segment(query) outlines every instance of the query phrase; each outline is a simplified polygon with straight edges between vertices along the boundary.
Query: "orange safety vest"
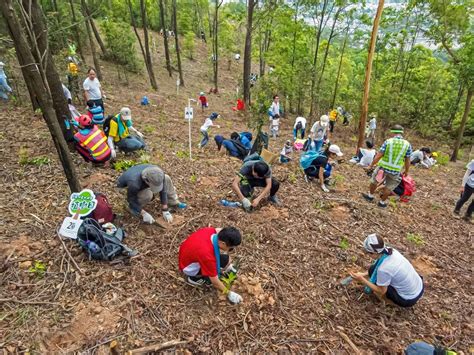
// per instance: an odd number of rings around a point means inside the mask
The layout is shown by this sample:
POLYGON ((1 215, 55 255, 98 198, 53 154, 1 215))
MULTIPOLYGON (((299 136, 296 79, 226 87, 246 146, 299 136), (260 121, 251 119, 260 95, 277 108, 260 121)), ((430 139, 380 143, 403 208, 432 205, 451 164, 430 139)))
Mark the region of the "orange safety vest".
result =
POLYGON ((109 157, 111 153, 111 151, 107 143, 107 138, 102 130, 101 130, 95 126, 91 129, 90 129, 88 134, 82 134, 80 129, 74 136, 82 149, 87 151, 94 161, 102 161, 109 157))

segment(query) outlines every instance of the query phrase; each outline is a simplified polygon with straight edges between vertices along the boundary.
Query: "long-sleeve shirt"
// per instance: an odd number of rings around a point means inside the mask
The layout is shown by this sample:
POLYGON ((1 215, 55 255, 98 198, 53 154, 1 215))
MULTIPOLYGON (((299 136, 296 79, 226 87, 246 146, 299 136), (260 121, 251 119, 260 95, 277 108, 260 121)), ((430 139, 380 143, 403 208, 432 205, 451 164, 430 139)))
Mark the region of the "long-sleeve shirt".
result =
MULTIPOLYGON (((119 178, 117 183, 117 187, 122 188, 127 188, 127 199, 131 212, 135 215, 139 215, 143 207, 138 203, 138 193, 143 190, 150 187, 143 180, 141 175, 144 169, 155 166, 151 164, 139 164, 141 165, 136 165, 130 168, 122 174, 119 178)), ((166 205, 168 202, 166 191, 166 179, 164 179, 163 184, 163 189, 159 193, 160 197, 160 201, 162 205, 166 205)))

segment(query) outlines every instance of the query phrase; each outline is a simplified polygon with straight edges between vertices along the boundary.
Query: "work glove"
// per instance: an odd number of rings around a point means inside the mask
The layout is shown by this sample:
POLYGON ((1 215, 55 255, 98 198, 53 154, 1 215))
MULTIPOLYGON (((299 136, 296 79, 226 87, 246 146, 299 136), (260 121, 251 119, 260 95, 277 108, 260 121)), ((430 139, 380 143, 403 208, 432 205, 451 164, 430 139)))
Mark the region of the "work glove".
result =
POLYGON ((235 268, 233 264, 229 264, 224 270, 224 273, 229 273, 231 272, 235 274, 237 273, 237 269, 235 268))
POLYGON ((111 155, 112 159, 115 159, 116 157, 116 153, 115 149, 112 148, 111 151, 111 155))
POLYGON ((233 304, 237 304, 242 302, 243 300, 243 298, 238 294, 230 290, 227 296, 228 300, 233 304))
POLYGON ((137 130, 134 132, 141 138, 143 138, 143 134, 137 130))
POLYGON ((163 214, 162 214, 165 221, 169 223, 172 223, 173 219, 173 218, 172 214, 168 211, 163 211, 163 214))
POLYGON ((155 220, 148 212, 144 211, 142 213, 143 220, 145 223, 152 224, 156 221, 155 220))
POLYGON ((252 205, 249 199, 245 198, 242 201, 242 205, 245 210, 249 210, 250 209, 252 205))
POLYGON ((321 188, 324 192, 328 193, 326 192, 330 192, 330 191, 326 186, 324 183, 322 186, 321 184, 321 188))

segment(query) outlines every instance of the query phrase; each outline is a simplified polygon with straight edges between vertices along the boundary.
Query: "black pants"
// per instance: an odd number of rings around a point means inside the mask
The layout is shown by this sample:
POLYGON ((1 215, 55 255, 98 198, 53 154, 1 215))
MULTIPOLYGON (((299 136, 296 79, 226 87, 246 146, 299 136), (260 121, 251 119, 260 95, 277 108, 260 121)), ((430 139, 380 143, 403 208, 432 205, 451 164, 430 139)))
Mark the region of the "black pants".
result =
MULTIPOLYGON (((318 178, 319 176, 319 170, 323 167, 316 167, 312 165, 311 164, 308 168, 304 169, 304 173, 308 176, 314 178, 318 178)), ((330 175, 328 172, 324 171, 323 175, 326 180, 327 177, 328 179, 330 175)))
POLYGON ((334 131, 335 123, 337 122, 333 121, 330 120, 329 123, 329 129, 331 133, 334 131))
MULTIPOLYGON (((464 188, 464 191, 460 198, 457 202, 455 207, 455 211, 460 211, 460 210, 465 203, 469 200, 474 193, 474 188, 473 188, 466 184, 464 188)), ((474 210, 474 200, 473 198, 466 212, 466 216, 468 217, 472 217, 474 210)))
MULTIPOLYGON (((220 263, 221 269, 226 267, 229 263, 230 260, 229 255, 225 254, 220 254, 220 263)), ((194 281, 197 281, 202 279, 206 281, 206 283, 211 284, 210 278, 206 276, 202 276, 201 273, 201 269, 196 276, 189 276, 190 279, 194 281)))
MULTIPOLYGON (((400 296, 397 292, 395 288, 389 285, 387 288, 387 291, 385 295, 387 299, 391 300, 392 302, 401 307, 410 307, 416 304, 417 301, 421 298, 424 293, 424 285, 419 295, 413 299, 407 300, 400 296)), ((372 264, 369 269, 368 272, 371 277, 373 273, 375 268, 375 264, 372 264)))
MULTIPOLYGON (((260 179, 254 178, 252 178, 240 183, 240 190, 242 194, 246 197, 250 197, 252 194, 255 187, 266 187, 266 183, 265 178, 260 179)), ((271 178, 271 183, 270 196, 274 196, 276 194, 279 189, 279 183, 275 178, 271 178)))

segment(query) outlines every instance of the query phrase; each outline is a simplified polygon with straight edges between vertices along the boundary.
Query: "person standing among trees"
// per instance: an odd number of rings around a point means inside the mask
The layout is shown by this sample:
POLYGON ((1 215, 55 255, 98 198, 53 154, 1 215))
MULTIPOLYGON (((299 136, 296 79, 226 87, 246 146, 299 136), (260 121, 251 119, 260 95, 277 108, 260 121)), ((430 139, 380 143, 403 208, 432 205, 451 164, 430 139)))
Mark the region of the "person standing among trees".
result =
POLYGON ((410 168, 410 156, 412 153, 412 147, 410 143, 403 138, 404 128, 399 125, 395 125, 391 130, 393 137, 386 140, 383 144, 372 162, 368 168, 368 172, 372 174, 369 193, 363 193, 362 195, 367 201, 372 202, 375 198, 374 194, 377 188, 380 184, 384 184, 381 199, 378 204, 379 207, 386 208, 388 196, 398 186, 402 180, 401 173, 404 169, 403 175, 407 176, 410 168), (377 164, 377 168, 374 168, 377 164))
POLYGON ((90 68, 87 73, 88 77, 84 80, 83 85, 84 92, 85 102, 93 101, 96 106, 101 106, 103 111, 105 112, 104 104, 102 99, 105 98, 105 95, 101 88, 101 85, 98 78, 96 76, 96 72, 94 68, 90 68))
POLYGON ((6 73, 5 75, 4 68, 5 64, 4 63, 0 61, 0 98, 5 99, 3 100, 8 100, 8 94, 12 92, 12 88, 8 85, 7 80, 6 73))
POLYGON ((376 117, 375 115, 371 115, 370 120, 368 124, 368 130, 366 136, 366 138, 368 138, 372 140, 372 142, 374 141, 375 137, 375 133, 377 125, 376 117))
POLYGON ((273 101, 270 107, 269 112, 270 119, 271 119, 277 115, 279 116, 281 115, 280 108, 279 96, 278 95, 274 95, 273 97, 273 101))
MULTIPOLYGON (((462 207, 471 197, 474 193, 474 159, 467 165, 467 169, 462 181, 461 193, 461 197, 457 202, 453 213, 456 219, 460 217, 460 211, 462 207)), ((463 219, 467 221, 467 222, 471 222, 474 211, 474 199, 472 199, 470 204, 467 209, 466 213, 463 219)))
POLYGON ((332 109, 329 113, 329 129, 330 133, 332 133, 334 132, 334 128, 337 120, 338 114, 337 110, 336 109, 332 109))
POLYGON ((324 143, 324 139, 328 134, 327 130, 329 123, 329 119, 327 115, 322 115, 319 120, 314 123, 310 131, 312 136, 312 141, 309 149, 318 152, 320 151, 324 143))

